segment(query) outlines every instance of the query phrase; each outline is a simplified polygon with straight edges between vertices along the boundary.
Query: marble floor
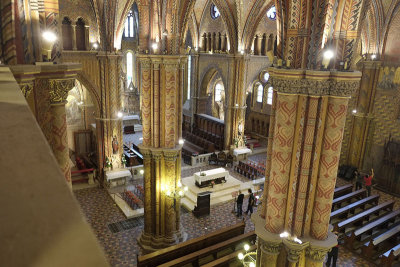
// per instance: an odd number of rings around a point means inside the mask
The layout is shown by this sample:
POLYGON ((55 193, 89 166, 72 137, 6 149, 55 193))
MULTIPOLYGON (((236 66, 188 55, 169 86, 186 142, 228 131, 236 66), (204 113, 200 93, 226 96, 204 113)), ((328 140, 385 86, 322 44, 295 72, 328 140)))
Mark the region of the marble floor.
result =
MULTIPOLYGON (((120 231, 112 231, 109 225, 120 222, 124 224, 127 220, 111 198, 106 190, 98 186, 90 188, 74 190, 75 195, 87 219, 104 250, 112 266, 136 266, 136 255, 142 253, 137 243, 137 239, 140 235, 143 229, 142 220, 120 231)), ((234 201, 211 206, 211 215, 201 218, 196 218, 189 212, 185 212, 181 213, 181 220, 184 230, 188 235, 188 239, 194 238, 227 226, 240 222, 241 218, 237 218, 232 212, 234 201)), ((342 247, 339 250, 338 266, 375 266, 375 264, 365 260, 358 255, 351 252, 342 247)), ((373 189, 373 193, 379 193, 381 196, 380 202, 392 199, 396 200, 395 209, 400 208, 400 199, 378 191, 373 189)), ((246 222, 246 232, 255 229, 248 215, 243 217, 246 222)), ((188 176, 197 171, 198 168, 183 170, 182 177, 188 176)), ((347 182, 338 178, 338 184, 341 185, 347 182)), ((247 207, 247 200, 246 198, 243 207, 247 207)), ((236 176, 235 172, 231 171, 229 172, 236 176)), ((248 179, 241 176, 242 180, 248 179)))

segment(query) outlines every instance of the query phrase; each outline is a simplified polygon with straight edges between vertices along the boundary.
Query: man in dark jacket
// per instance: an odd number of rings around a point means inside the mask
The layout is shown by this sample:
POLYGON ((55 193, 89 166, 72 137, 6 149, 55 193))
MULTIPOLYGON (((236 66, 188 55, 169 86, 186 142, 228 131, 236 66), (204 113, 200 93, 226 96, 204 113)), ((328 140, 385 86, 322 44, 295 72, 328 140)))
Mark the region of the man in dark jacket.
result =
POLYGON ((240 191, 242 190, 239 190, 239 194, 236 203, 237 201, 237 217, 242 216, 242 207, 244 196, 244 194, 240 191))
POLYGON ((255 198, 253 194, 251 189, 248 189, 249 197, 247 211, 245 212, 246 214, 247 215, 250 210, 250 216, 253 212, 253 207, 255 202, 255 198))

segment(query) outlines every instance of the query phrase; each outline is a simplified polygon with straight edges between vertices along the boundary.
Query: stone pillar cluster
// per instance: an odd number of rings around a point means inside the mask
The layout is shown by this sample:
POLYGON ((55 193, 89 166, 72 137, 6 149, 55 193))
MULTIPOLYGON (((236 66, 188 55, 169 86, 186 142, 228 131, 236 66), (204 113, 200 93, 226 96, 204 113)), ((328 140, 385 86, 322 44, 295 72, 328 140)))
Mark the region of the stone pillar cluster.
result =
POLYGON ((271 82, 274 89, 274 96, 270 128, 269 145, 267 154, 266 175, 263 205, 259 212, 252 218, 256 225, 256 233, 262 241, 258 246, 261 248, 259 266, 287 266, 286 262, 290 266, 322 266, 323 255, 336 243, 336 236, 329 231, 329 221, 340 155, 341 145, 347 111, 348 100, 353 91, 357 89, 361 74, 357 72, 332 72, 270 68, 271 82), (282 232, 287 232, 289 237, 279 237, 282 232), (272 246, 273 250, 268 248, 272 246))
POLYGON ((352 122, 351 137, 349 141, 349 147, 346 161, 349 165, 357 167, 359 169, 363 168, 364 157, 370 125, 372 118, 372 112, 376 88, 378 81, 381 62, 377 61, 364 61, 362 64, 362 73, 363 73, 360 84, 360 90, 358 95, 357 104, 354 108, 356 113, 352 113, 353 118, 352 122))
POLYGON ((222 35, 219 31, 218 33, 214 32, 213 33, 209 32, 208 34, 206 33, 203 34, 201 42, 201 52, 223 53, 229 52, 227 47, 228 43, 226 34, 222 35))
POLYGON ((144 203, 145 223, 144 230, 139 240, 139 244, 147 251, 152 251, 175 244, 186 239, 180 224, 180 201, 178 196, 173 194, 179 191, 181 175, 181 146, 178 139, 182 136, 182 101, 186 63, 187 57, 181 56, 138 55, 142 99, 143 144, 139 148, 144 157, 144 179, 145 199, 144 203))

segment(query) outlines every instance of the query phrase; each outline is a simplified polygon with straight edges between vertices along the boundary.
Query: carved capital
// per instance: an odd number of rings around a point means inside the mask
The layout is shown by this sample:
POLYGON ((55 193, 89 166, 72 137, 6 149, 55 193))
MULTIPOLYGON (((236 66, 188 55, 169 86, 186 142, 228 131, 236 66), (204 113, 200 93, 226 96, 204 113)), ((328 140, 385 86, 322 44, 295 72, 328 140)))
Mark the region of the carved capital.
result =
POLYGON ((173 150, 169 150, 171 151, 163 151, 164 157, 166 161, 173 161, 175 162, 179 154, 179 151, 173 150))
POLYGON ((22 92, 25 98, 28 98, 33 89, 33 83, 21 83, 20 85, 19 83, 22 92))
POLYGON ((140 149, 141 154, 142 153, 144 161, 145 160, 151 160, 152 156, 152 155, 151 151, 142 149, 140 149))
POLYGON ((61 103, 67 100, 68 93, 75 85, 75 79, 50 79, 49 82, 50 92, 49 90, 50 95, 50 99, 51 103, 61 103))
POLYGON ((157 161, 159 161, 161 159, 162 155, 163 154, 159 151, 153 151, 152 154, 152 158, 157 161))
POLYGON ((303 250, 305 250, 309 245, 308 241, 300 244, 292 240, 286 239, 284 239, 283 242, 285 246, 287 253, 287 257, 288 261, 293 262, 298 262, 301 254, 303 250))
POLYGON ((355 80, 348 81, 324 80, 297 79, 286 79, 278 77, 271 77, 270 81, 275 91, 282 93, 311 95, 318 96, 328 96, 326 95, 335 96, 348 97, 352 95, 357 89, 359 85, 359 81, 353 81, 355 80))
POLYGON ((281 242, 277 242, 265 241, 259 239, 261 249, 264 253, 269 254, 276 255, 280 253, 281 248, 282 244, 281 242))
POLYGON ((330 248, 315 247, 311 247, 311 246, 306 249, 306 257, 310 258, 313 261, 320 262, 324 261, 326 255, 330 250, 330 248))
POLYGON ((140 61, 141 67, 143 70, 146 69, 150 69, 151 67, 151 60, 147 59, 141 59, 140 61))

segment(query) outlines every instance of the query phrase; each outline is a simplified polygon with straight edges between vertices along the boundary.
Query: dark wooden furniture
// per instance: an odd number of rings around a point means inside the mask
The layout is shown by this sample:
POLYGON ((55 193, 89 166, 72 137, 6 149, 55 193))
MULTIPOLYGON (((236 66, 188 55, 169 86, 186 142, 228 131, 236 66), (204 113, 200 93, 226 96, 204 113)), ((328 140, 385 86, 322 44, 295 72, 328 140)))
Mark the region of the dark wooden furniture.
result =
POLYGON ((397 237, 400 233, 400 225, 397 225, 392 228, 386 231, 375 237, 371 240, 365 243, 363 247, 362 246, 362 251, 363 255, 369 258, 373 258, 374 255, 385 242, 389 242, 389 240, 392 240, 397 237))
POLYGON ((137 267, 151 267, 156 266, 183 256, 189 253, 197 251, 223 241, 231 239, 233 237, 243 234, 245 227, 245 222, 240 223, 226 227, 203 236, 196 238, 190 240, 167 248, 161 249, 151 253, 137 257, 137 267))
POLYGON ((124 126, 124 134, 133 134, 135 133, 134 129, 134 125, 127 125, 129 126, 124 126))
POLYGON ((387 226, 390 222, 394 222, 400 215, 400 210, 396 210, 388 214, 361 227, 350 233, 350 235, 345 235, 345 245, 349 248, 353 249, 354 247, 355 241, 362 241, 367 239, 368 237, 364 237, 362 240, 362 235, 364 235, 370 233, 367 236, 371 235, 373 231, 379 227, 387 226))
POLYGON ((351 203, 352 200, 357 199, 361 199, 365 197, 367 192, 366 191, 365 189, 361 189, 345 195, 344 195, 338 198, 333 199, 332 206, 332 210, 334 210, 336 208, 340 208, 342 204, 347 203, 351 203))
POLYGON ((194 120, 192 133, 215 144, 215 148, 218 150, 222 150, 224 145, 224 136, 225 126, 224 121, 206 114, 194 114, 194 120))
POLYGON ((214 165, 218 164, 218 158, 216 153, 215 155, 215 152, 211 154, 208 160, 209 161, 209 165, 214 165))
POLYGON ((124 150, 124 154, 127 162, 126 165, 128 167, 137 166, 143 164, 143 157, 141 153, 139 152, 139 148, 137 148, 133 143, 132 148, 130 148, 124 144, 123 148, 124 150))
POLYGON ((192 264, 192 266, 200 266, 199 261, 206 256, 213 255, 214 260, 218 252, 228 249, 234 249, 239 245, 245 243, 251 243, 256 241, 256 235, 254 231, 253 231, 235 237, 225 241, 217 243, 209 247, 191 253, 184 256, 163 264, 159 267, 175 267, 173 266, 179 267, 184 266, 187 264, 192 264))
POLYGON ((341 208, 331 212, 330 218, 331 220, 338 217, 347 218, 348 214, 351 213, 355 214, 354 213, 357 208, 360 208, 365 209, 365 205, 369 204, 373 204, 377 205, 379 200, 379 195, 375 195, 360 200, 341 208))
POLYGON ((334 198, 337 198, 344 195, 352 192, 353 185, 351 184, 346 184, 346 185, 339 187, 335 188, 334 193, 334 198))
POLYGON ((347 227, 349 227, 355 225, 364 221, 369 221, 370 217, 374 215, 378 216, 381 212, 392 211, 394 205, 394 201, 390 199, 390 201, 385 202, 364 211, 358 214, 336 224, 334 226, 335 231, 343 232, 343 230, 347 227))
POLYGON ((257 178, 265 173, 265 171, 262 167, 254 165, 254 164, 247 163, 240 161, 239 161, 238 165, 234 168, 238 173, 249 178, 249 179, 253 179, 253 180, 257 178))
MULTIPOLYGON (((245 254, 246 253, 244 249, 236 251, 234 251, 234 252, 203 265, 200 266, 205 267, 229 267, 233 265, 236 266, 239 264, 234 264, 236 263, 234 262, 239 263, 238 254, 241 253, 245 254)), ((257 249, 257 245, 251 245, 249 250, 247 251, 251 252, 256 250, 257 249)))
POLYGON ((210 213, 210 196, 211 192, 208 191, 204 192, 197 194, 197 205, 192 212, 193 212, 194 216, 198 217, 211 214, 210 213))
POLYGON ((391 248, 381 255, 380 256, 380 266, 387 267, 391 267, 394 260, 397 259, 398 259, 400 252, 400 244, 397 245, 391 248))

